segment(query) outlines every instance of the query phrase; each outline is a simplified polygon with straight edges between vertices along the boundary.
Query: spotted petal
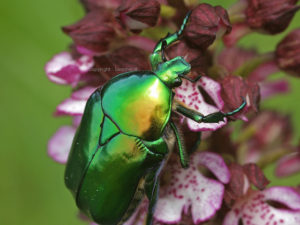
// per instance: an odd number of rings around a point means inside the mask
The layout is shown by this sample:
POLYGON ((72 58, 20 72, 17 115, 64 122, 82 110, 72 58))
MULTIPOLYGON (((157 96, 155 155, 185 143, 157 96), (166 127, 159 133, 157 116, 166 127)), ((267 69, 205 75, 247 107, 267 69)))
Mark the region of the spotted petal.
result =
POLYGON ((198 151, 191 158, 190 167, 187 169, 182 169, 177 161, 170 162, 167 167, 163 179, 170 179, 166 185, 161 186, 160 194, 155 213, 155 218, 159 221, 165 223, 176 223, 180 221, 182 217, 182 211, 188 215, 190 207, 194 224, 207 220, 212 217, 221 206, 223 197, 224 189, 223 183, 228 183, 230 176, 229 170, 220 156, 214 153, 206 152, 199 153, 198 151), (208 178, 201 174, 198 168, 201 165, 205 166, 210 170, 211 170, 220 181, 208 178))
POLYGON ((63 52, 56 55, 46 64, 45 69, 47 75, 50 81, 51 81, 58 84, 67 84, 76 85, 78 81, 79 81, 82 74, 84 74, 93 67, 94 63, 92 57, 84 55, 77 59, 74 59, 71 54, 72 53, 67 52, 63 52))
MULTIPOLYGON (((186 80, 183 80, 182 85, 175 89, 176 94, 176 98, 180 101, 184 103, 189 107, 205 115, 219 111, 223 108, 224 103, 221 97, 221 87, 219 83, 207 77, 203 77, 196 83, 192 83, 186 80), (198 87, 201 87, 210 97, 214 102, 216 106, 206 103, 205 100, 198 87)), ((191 130, 198 131, 208 131, 215 130, 224 126, 227 122, 226 118, 224 120, 218 123, 198 123, 188 118, 188 125, 191 130)))
POLYGON ((68 156, 72 143, 76 130, 76 128, 71 126, 62 126, 51 138, 48 143, 48 155, 57 162, 62 163, 62 164, 66 163, 68 156))
POLYGON ((230 212, 226 216, 223 225, 238 225, 240 220, 242 220, 243 224, 256 225, 264 224, 273 225, 293 225, 300 224, 300 196, 294 189, 287 187, 272 187, 263 191, 254 191, 250 193, 246 198, 242 199, 236 203, 230 212), (271 201, 285 205, 285 208, 276 208, 267 203, 271 201))

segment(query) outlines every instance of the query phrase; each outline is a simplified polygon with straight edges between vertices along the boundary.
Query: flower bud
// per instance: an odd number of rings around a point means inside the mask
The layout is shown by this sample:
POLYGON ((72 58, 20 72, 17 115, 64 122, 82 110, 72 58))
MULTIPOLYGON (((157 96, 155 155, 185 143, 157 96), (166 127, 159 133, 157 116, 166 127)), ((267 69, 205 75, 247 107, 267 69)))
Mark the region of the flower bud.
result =
POLYGON ((214 7, 208 4, 201 4, 193 10, 189 20, 189 24, 187 26, 185 30, 185 36, 189 43, 200 48, 205 49, 213 43, 217 36, 223 36, 224 33, 229 33, 231 30, 231 25, 229 21, 228 15, 225 9, 220 6, 214 7))
POLYGON ((298 28, 289 34, 277 45, 276 52, 276 59, 278 67, 283 70, 299 77, 300 75, 300 53, 299 55, 300 47, 300 29, 298 28))
POLYGON ((280 33, 286 29, 293 17, 295 13, 299 8, 299 6, 296 6, 297 0, 248 0, 248 6, 246 10, 247 24, 253 29, 260 30, 267 33, 274 34, 280 33))
POLYGON ((155 0, 150 1, 146 0, 123 0, 123 1, 119 7, 116 11, 117 14, 116 17, 124 27, 128 27, 131 31, 138 31, 148 27, 153 26, 155 25, 158 19, 160 12, 160 4, 155 0))
POLYGON ((95 61, 96 65, 94 69, 99 73, 107 78, 107 80, 111 79, 115 75, 126 72, 142 70, 150 70, 150 66, 148 62, 148 58, 145 52, 141 49, 131 46, 124 46, 108 54, 99 57, 95 57, 95 61))
POLYGON ((258 106, 260 99, 260 95, 259 86, 255 83, 249 82, 248 80, 241 78, 243 77, 230 75, 224 78, 221 82, 222 88, 221 94, 222 98, 224 101, 224 112, 231 111, 235 109, 240 106, 243 100, 243 98, 246 100, 247 104, 243 112, 249 108, 250 108, 256 112, 258 111, 258 106))
POLYGON ((109 49, 109 44, 115 36, 115 32, 113 27, 109 23, 111 19, 111 14, 102 8, 102 9, 95 10, 90 12, 82 19, 76 23, 72 25, 63 27, 63 31, 67 34, 72 38, 76 45, 87 49, 95 53, 95 54, 100 53, 105 51, 109 49))
POLYGON ((259 114, 250 120, 248 124, 245 127, 256 129, 252 139, 251 143, 254 149, 263 149, 267 146, 273 146, 274 143, 281 144, 286 144, 290 142, 292 137, 292 128, 290 119, 288 116, 284 116, 276 112, 272 111, 264 111, 259 114))
POLYGON ((209 67, 211 66, 212 62, 211 56, 206 53, 208 52, 204 52, 198 49, 192 48, 188 46, 185 42, 179 42, 175 44, 166 49, 166 52, 169 59, 170 59, 174 58, 178 56, 182 56, 191 66, 191 76, 193 77, 197 77, 197 76, 202 74, 206 74, 209 67))

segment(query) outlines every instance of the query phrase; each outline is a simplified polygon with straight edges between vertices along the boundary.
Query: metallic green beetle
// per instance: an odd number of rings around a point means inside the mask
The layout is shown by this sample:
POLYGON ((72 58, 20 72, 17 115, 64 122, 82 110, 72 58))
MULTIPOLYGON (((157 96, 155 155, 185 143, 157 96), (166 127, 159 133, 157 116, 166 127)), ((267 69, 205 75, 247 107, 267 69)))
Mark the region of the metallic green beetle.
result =
POLYGON ((164 49, 171 44, 178 40, 183 31, 188 19, 189 13, 185 18, 179 31, 167 36, 158 42, 150 58, 153 71, 136 71, 119 74, 93 93, 87 102, 81 123, 76 133, 66 167, 65 178, 66 185, 72 193, 80 210, 101 225, 112 225, 123 224, 130 216, 139 203, 145 193, 149 200, 147 220, 147 225, 151 225, 156 201, 158 196, 159 180, 159 173, 169 153, 166 137, 167 130, 172 130, 175 135, 179 149, 181 163, 183 167, 188 167, 188 158, 183 150, 177 130, 170 118, 172 110, 198 122, 214 123, 222 120, 226 117, 235 114, 245 106, 245 102, 237 109, 228 113, 217 112, 205 116, 173 100, 174 96, 172 89, 181 85, 181 78, 192 80, 184 75, 190 72, 191 66, 180 56, 167 61, 164 56, 164 49))

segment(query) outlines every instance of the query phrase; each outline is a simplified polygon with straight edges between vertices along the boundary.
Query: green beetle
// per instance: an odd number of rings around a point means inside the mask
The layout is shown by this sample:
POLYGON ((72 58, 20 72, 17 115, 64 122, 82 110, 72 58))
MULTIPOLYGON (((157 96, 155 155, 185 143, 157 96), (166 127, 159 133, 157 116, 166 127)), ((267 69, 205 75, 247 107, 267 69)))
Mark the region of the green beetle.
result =
POLYGON ((240 111, 245 105, 245 100, 240 107, 229 113, 216 112, 205 116, 173 100, 174 96, 172 89, 181 85, 181 77, 194 82, 200 78, 192 80, 185 76, 191 70, 191 66, 180 56, 167 61, 164 56, 164 49, 171 44, 178 40, 183 31, 188 19, 189 13, 185 18, 179 31, 168 35, 159 41, 150 57, 153 71, 136 71, 119 74, 93 93, 87 102, 81 123, 74 138, 65 173, 65 182, 75 198, 78 208, 96 222, 102 225, 113 225, 122 224, 130 217, 145 193, 149 200, 147 220, 147 225, 152 224, 154 210, 158 195, 159 181, 159 176, 161 169, 169 154, 166 136, 167 130, 173 130, 177 141, 182 167, 188 167, 188 159, 182 147, 176 127, 170 118, 172 110, 177 112, 197 122, 215 123, 240 111))

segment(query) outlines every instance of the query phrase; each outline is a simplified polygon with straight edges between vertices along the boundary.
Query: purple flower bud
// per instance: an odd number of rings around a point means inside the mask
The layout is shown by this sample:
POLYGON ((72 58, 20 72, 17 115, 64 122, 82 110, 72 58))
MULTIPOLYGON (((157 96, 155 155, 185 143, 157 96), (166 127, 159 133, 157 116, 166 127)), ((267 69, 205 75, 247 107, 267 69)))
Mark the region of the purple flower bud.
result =
POLYGON ((224 101, 224 112, 231 111, 237 108, 243 102, 242 98, 245 98, 247 105, 243 111, 244 112, 248 109, 250 108, 256 112, 258 111, 258 107, 260 99, 260 94, 259 87, 257 83, 249 82, 248 80, 241 78, 243 77, 230 75, 224 78, 221 82, 222 88, 221 94, 222 98, 224 101))
POLYGON ((250 182, 256 187, 260 190, 263 190, 269 183, 268 179, 265 176, 262 170, 254 163, 251 163, 244 165, 243 168, 244 173, 246 174, 250 182))
POLYGON ((123 46, 108 54, 99 57, 95 57, 95 71, 106 77, 107 80, 118 74, 131 71, 144 70, 150 70, 150 66, 148 58, 145 51, 141 49, 131 46, 123 46))
POLYGON ((295 13, 300 7, 296 6, 297 0, 248 0, 248 6, 246 10, 247 24, 253 29, 272 34, 280 33, 286 29, 293 17, 295 13))
POLYGON ((71 37, 77 46, 80 46, 85 48, 96 53, 100 53, 108 50, 109 44, 115 36, 115 31, 113 27, 110 23, 111 19, 111 14, 105 9, 103 8, 89 12, 83 19, 72 25, 63 27, 63 31, 71 37))
POLYGON ((236 70, 248 61, 252 59, 256 56, 257 56, 257 52, 253 49, 246 49, 235 46, 235 47, 228 48, 224 48, 224 49, 220 54, 218 57, 218 64, 219 64, 226 69, 226 70, 229 74, 233 74, 236 70))
POLYGON ((276 59, 278 67, 283 70, 299 77, 300 77, 300 53, 299 55, 300 49, 300 29, 298 28, 290 33, 277 45, 276 54, 276 59))
POLYGON ((211 56, 205 52, 201 51, 198 49, 192 48, 188 46, 185 42, 179 42, 169 47, 166 51, 168 58, 170 59, 174 58, 178 56, 182 56, 191 66, 191 74, 194 78, 195 77, 201 74, 206 74, 207 70, 211 66, 212 62, 211 56))
POLYGON ((231 176, 230 181, 226 187, 224 198, 225 201, 228 206, 232 206, 235 201, 239 198, 246 194, 250 186, 249 180, 248 180, 246 175, 243 171, 243 167, 241 165, 234 163, 229 164, 229 168, 231 176))
POLYGON ((255 131, 254 135, 251 141, 254 148, 258 149, 262 149, 266 147, 266 145, 271 145, 275 143, 281 143, 285 144, 290 142, 292 137, 292 127, 291 122, 289 116, 284 116, 276 112, 272 111, 264 111, 259 114, 250 120, 248 124, 244 127, 246 128, 252 127, 255 131))
POLYGON ((225 9, 220 6, 214 7, 208 4, 201 4, 193 10, 189 20, 189 24, 187 26, 185 30, 185 36, 189 43, 200 48, 205 49, 213 43, 217 36, 223 36, 224 33, 229 33, 231 30, 231 25, 229 21, 228 15, 225 9))
POLYGON ((298 150, 280 159, 278 163, 277 164, 276 170, 275 172, 278 177, 280 177, 289 176, 300 172, 300 145, 297 150, 298 150))
POLYGON ((128 27, 131 31, 138 31, 148 27, 154 26, 157 22, 160 12, 160 4, 155 0, 150 1, 146 0, 123 0, 122 3, 116 11, 117 14, 116 17, 124 27, 128 27))

